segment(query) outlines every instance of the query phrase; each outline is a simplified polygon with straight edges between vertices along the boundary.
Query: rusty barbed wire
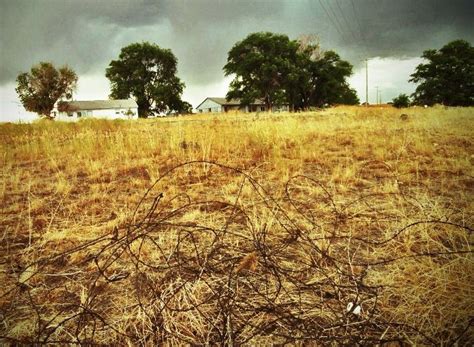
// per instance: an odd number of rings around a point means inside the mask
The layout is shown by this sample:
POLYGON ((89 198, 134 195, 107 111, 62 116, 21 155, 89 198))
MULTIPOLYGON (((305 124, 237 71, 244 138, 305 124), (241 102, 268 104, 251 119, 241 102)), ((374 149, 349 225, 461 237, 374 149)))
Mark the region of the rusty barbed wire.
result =
MULTIPOLYGON (((112 230, 107 234, 50 255, 38 255, 38 259, 18 269, 15 256, 4 258, 11 271, 18 274, 19 282, 0 296, 12 298, 10 304, 0 308, 5 324, 0 329, 0 338, 7 342, 40 344, 57 343, 100 344, 113 334, 117 340, 140 344, 158 344, 172 339, 180 343, 240 345, 267 338, 282 344, 315 341, 323 344, 334 343, 349 345, 381 344, 391 342, 402 344, 415 335, 422 343, 435 344, 439 336, 429 335, 418 326, 395 321, 385 315, 380 306, 381 295, 388 286, 369 279, 371 273, 404 259, 430 258, 442 262, 454 256, 472 254, 472 242, 465 242, 473 233, 472 227, 456 221, 427 218, 400 225, 400 210, 409 215, 421 207, 408 193, 362 193, 349 202, 341 203, 320 180, 304 175, 294 176, 286 182, 282 196, 278 198, 244 170, 209 161, 191 161, 175 166, 162 175, 143 195, 133 212, 127 225, 112 230), (199 179, 211 179, 219 174, 227 174, 241 180, 232 199, 203 186, 201 200, 193 199, 185 190, 169 196, 170 186, 164 181, 176 179, 180 170, 191 172, 197 167, 204 172, 199 179), (433 249, 419 243, 407 254, 395 255, 400 239, 415 229, 430 226, 433 234, 454 231, 466 235, 459 243, 433 249), (34 329, 29 331, 29 338, 18 339, 9 333, 8 322, 32 319, 23 315, 27 308, 34 312, 34 329), (397 197, 398 206, 387 206, 387 196, 397 197), (81 288, 80 294, 72 288, 81 288), (59 303, 52 297, 61 297, 59 303)), ((473 339, 473 317, 466 317, 466 322, 453 328, 454 334, 442 337, 452 343, 465 344, 473 339)), ((389 172, 390 167, 382 165, 389 172)))

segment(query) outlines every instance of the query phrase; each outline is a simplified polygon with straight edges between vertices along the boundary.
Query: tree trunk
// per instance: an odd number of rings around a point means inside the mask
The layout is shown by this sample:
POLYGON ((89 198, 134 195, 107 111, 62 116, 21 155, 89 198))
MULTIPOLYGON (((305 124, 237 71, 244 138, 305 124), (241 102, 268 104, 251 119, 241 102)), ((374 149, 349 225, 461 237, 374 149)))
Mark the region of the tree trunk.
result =
POLYGON ((267 111, 271 113, 272 111, 272 103, 270 98, 268 94, 265 97, 264 102, 265 100, 265 104, 267 111))

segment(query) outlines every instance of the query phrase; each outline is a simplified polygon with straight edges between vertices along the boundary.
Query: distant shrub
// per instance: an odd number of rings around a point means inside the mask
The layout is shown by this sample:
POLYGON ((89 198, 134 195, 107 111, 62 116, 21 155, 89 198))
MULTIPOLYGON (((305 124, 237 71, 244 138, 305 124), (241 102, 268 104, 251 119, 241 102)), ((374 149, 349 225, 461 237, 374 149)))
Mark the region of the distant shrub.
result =
POLYGON ((410 103, 409 97, 405 94, 400 94, 400 95, 392 100, 393 104, 393 106, 397 108, 401 108, 408 107, 410 103))

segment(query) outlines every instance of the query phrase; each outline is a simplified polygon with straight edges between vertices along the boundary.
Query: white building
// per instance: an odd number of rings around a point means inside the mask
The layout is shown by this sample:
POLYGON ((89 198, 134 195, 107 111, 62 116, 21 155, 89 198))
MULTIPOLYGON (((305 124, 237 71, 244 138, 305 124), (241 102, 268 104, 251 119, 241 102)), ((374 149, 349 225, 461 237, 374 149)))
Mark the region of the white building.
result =
POLYGON ((112 119, 138 119, 138 104, 132 99, 122 99, 120 100, 104 100, 82 101, 65 101, 56 103, 52 111, 51 116, 55 119, 65 121, 74 121, 83 118, 88 117, 112 119))
POLYGON ((232 99, 228 101, 224 98, 220 97, 208 97, 195 109, 200 113, 212 113, 219 112, 217 113, 232 111, 248 112, 265 111, 266 109, 265 104, 260 100, 255 100, 251 105, 247 106, 241 105, 241 99, 232 99))
MULTIPOLYGON (((263 100, 257 99, 249 105, 242 105, 241 100, 237 98, 227 101, 226 98, 218 97, 207 97, 203 102, 196 107, 197 113, 219 113, 232 111, 249 112, 264 112, 268 110, 263 100)), ((288 111, 288 105, 281 106, 275 106, 271 109, 274 111, 288 111)))

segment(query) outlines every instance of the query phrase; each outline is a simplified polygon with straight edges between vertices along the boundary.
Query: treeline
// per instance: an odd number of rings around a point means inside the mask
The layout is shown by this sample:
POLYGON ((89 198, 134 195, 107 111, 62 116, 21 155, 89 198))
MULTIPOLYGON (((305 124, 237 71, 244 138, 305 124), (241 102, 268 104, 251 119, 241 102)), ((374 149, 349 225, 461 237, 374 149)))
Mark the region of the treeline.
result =
MULTIPOLYGON (((333 51, 322 51, 318 41, 308 36, 292 41, 286 35, 263 32, 251 34, 234 45, 228 53, 227 62, 223 68, 225 75, 235 75, 227 95, 227 99, 240 98, 243 104, 249 104, 260 98, 270 110, 276 106, 288 105, 291 111, 306 110, 313 107, 338 104, 358 104, 359 100, 354 89, 350 88, 347 79, 353 72, 353 66, 333 51)), ((171 50, 162 48, 155 44, 144 42, 129 45, 121 49, 118 59, 110 62, 105 74, 111 84, 110 97, 116 99, 134 98, 139 106, 139 117, 146 117, 162 113, 192 113, 192 106, 181 98, 185 85, 177 76, 177 59, 171 50)), ((437 103, 453 106, 474 106, 474 48, 466 41, 458 40, 450 43, 439 50, 426 50, 422 56, 426 62, 419 65, 409 81, 419 84, 411 98, 403 94, 394 100, 395 106, 414 104, 431 105, 437 103)), ((48 118, 57 100, 70 100, 77 85, 77 74, 67 66, 56 69, 51 63, 42 62, 17 77, 17 92, 25 109, 48 118)))

